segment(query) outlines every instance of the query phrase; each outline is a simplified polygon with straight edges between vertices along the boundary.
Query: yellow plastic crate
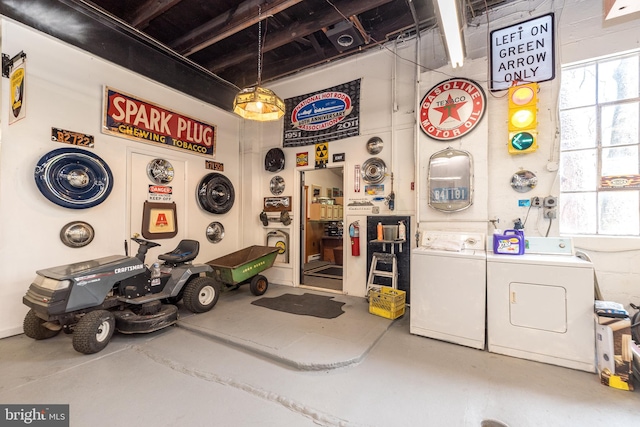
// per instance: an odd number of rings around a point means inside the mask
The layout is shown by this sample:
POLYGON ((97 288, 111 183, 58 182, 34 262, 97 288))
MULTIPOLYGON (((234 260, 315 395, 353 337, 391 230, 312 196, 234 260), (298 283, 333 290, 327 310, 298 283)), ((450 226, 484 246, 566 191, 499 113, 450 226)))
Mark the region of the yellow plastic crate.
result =
POLYGON ((371 289, 369 295, 369 313, 390 319, 395 319, 401 317, 405 312, 405 308, 406 292, 401 290, 394 289, 386 286, 383 286, 378 289, 374 288, 371 289))

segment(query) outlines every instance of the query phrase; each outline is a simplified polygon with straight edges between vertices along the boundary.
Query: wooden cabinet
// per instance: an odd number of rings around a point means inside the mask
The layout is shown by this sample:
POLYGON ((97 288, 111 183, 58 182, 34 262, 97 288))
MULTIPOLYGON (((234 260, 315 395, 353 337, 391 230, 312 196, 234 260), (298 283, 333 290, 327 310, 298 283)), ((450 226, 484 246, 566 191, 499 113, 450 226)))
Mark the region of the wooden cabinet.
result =
POLYGON ((343 215, 343 205, 335 205, 319 203, 312 203, 309 208, 309 219, 314 221, 333 220, 341 220, 343 215))

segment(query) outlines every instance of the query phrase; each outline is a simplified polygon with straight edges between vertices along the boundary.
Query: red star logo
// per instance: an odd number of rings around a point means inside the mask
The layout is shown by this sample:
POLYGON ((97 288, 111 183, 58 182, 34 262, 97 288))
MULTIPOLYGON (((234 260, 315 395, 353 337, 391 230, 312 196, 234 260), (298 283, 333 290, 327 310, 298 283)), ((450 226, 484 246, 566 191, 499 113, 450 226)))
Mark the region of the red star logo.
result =
POLYGON ((449 94, 445 105, 441 107, 434 107, 435 110, 439 111, 442 115, 440 123, 441 124, 450 117, 460 121, 460 117, 458 111, 466 102, 466 101, 456 104, 454 102, 451 96, 449 94))

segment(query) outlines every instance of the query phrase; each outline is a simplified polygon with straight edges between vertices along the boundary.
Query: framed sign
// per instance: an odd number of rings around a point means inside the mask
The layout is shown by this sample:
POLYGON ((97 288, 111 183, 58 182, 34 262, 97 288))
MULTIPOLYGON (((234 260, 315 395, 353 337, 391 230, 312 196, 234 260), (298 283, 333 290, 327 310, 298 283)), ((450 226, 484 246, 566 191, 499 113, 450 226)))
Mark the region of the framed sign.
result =
POLYGON ((102 133, 107 134, 190 153, 214 157, 217 131, 216 126, 181 114, 145 100, 140 99, 118 90, 106 86, 104 90, 102 133))
POLYGON ((516 82, 536 83, 555 79, 555 55, 554 14, 550 13, 510 26, 492 31, 490 35, 490 48, 491 74, 490 87, 491 91, 506 90, 516 82))
POLYGON ((145 201, 143 211, 142 230, 142 234, 145 239, 168 239, 176 236, 178 230, 176 210, 176 203, 158 203, 145 201))
POLYGON ((264 197, 264 211, 267 212, 290 211, 292 210, 291 196, 284 196, 280 197, 264 197))

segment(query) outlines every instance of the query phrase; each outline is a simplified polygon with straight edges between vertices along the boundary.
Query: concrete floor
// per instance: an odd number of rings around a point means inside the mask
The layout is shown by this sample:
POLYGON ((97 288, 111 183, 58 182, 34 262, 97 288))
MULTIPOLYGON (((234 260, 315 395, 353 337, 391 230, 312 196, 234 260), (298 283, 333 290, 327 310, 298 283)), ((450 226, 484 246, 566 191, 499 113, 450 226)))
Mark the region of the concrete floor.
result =
MULTIPOLYGON (((409 315, 394 321, 367 314, 367 304, 360 298, 325 293, 344 303, 345 314, 331 320, 282 313, 249 304, 254 298, 245 286, 235 291, 222 294, 217 306, 209 313, 193 315, 181 310, 181 325, 146 335, 129 336, 117 334, 103 352, 88 356, 74 352, 69 336, 61 334, 52 339, 37 342, 21 335, 0 340, 0 404, 70 404, 71 426, 247 426, 487 426, 505 424, 509 426, 637 426, 640 415, 640 391, 626 392, 604 387, 593 374, 493 354, 409 334, 409 315)), ((286 293, 319 292, 272 285, 265 296, 271 297, 286 293)))

